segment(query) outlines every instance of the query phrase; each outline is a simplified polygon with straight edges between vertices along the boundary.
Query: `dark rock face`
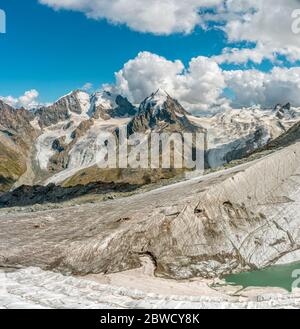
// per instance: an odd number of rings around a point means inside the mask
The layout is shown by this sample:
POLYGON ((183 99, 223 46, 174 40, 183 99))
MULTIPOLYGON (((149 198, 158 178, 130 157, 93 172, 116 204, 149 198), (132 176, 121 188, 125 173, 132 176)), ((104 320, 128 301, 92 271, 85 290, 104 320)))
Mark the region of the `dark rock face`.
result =
POLYGON ((295 114, 293 110, 291 108, 291 104, 289 103, 285 104, 287 105, 281 106, 280 104, 276 105, 275 109, 274 109, 276 112, 276 117, 281 120, 286 117, 295 118, 295 114))
POLYGON ((52 145, 52 149, 60 153, 64 151, 65 149, 64 138, 60 138, 55 140, 54 141, 52 145))
POLYGON ((56 124, 60 122, 60 121, 64 121, 70 118, 67 108, 61 108, 58 104, 54 104, 54 105, 47 107, 43 107, 41 108, 36 111, 36 115, 39 119, 39 124, 42 128, 45 127, 51 126, 52 124, 56 124))
POLYGON ((56 152, 50 159, 48 168, 49 172, 54 173, 64 169, 68 168, 69 160, 69 153, 73 147, 80 137, 84 136, 84 135, 94 123, 93 119, 89 119, 91 120, 86 120, 81 122, 77 128, 73 131, 71 135, 72 141, 68 145, 65 141, 65 137, 62 137, 55 140, 52 145, 52 149, 56 151, 56 152))
POLYGON ((86 132, 88 130, 93 126, 94 122, 94 120, 92 119, 88 120, 86 120, 81 122, 76 129, 72 132, 71 137, 71 138, 75 140, 83 136, 86 132))
MULTIPOLYGON (((96 93, 91 96, 89 100, 90 104, 88 104, 90 107, 88 114, 91 118, 97 119, 101 118, 108 121, 111 118, 132 116, 136 114, 136 108, 125 98, 119 95, 115 96, 105 91, 101 93, 96 93), (103 95, 112 99, 116 97, 114 101, 117 105, 108 108, 102 104, 96 106, 98 97, 103 95)), ((52 105, 35 110, 34 114, 38 117, 39 124, 42 128, 51 126, 63 121, 70 119, 70 113, 83 114, 83 105, 80 96, 81 91, 77 90, 60 99, 52 105)), ((87 93, 87 99, 89 98, 87 93)))
POLYGON ((116 104, 119 106, 111 112, 111 117, 120 117, 133 116, 136 114, 137 110, 128 100, 128 99, 118 95, 116 99, 116 104))
POLYGON ((82 110, 81 105, 79 101, 78 96, 79 91, 78 90, 58 100, 57 102, 50 106, 41 108, 36 110, 35 114, 38 118, 39 123, 42 128, 50 126, 69 119, 70 117, 70 111, 77 114, 81 114, 82 110))
POLYGON ((298 122, 289 129, 286 133, 271 141, 265 146, 261 149, 256 150, 256 153, 266 149, 268 150, 286 147, 300 141, 300 123, 298 122))
MULTIPOLYGON (((100 118, 104 120, 108 120, 112 118, 128 117, 133 116, 136 114, 137 110, 128 100, 128 99, 119 95, 116 96, 115 100, 115 104, 108 107, 103 105, 104 104, 96 105, 98 96, 97 92, 96 94, 92 95, 91 100, 92 108, 91 110, 93 118, 98 119, 100 118)), ((104 97, 105 97, 113 99, 114 96, 109 92, 107 91, 103 91, 104 97)))
POLYGON ((34 130, 30 123, 34 119, 34 115, 30 112, 22 108, 17 110, 0 100, 0 129, 8 134, 12 136, 19 136, 27 139, 31 138, 35 135, 34 130))
POLYGON ((172 99, 168 94, 163 91, 159 90, 147 98, 141 103, 138 113, 128 125, 128 134, 130 135, 134 133, 142 133, 148 131, 149 129, 154 132, 188 132, 193 133, 200 132, 204 132, 205 130, 193 124, 187 117, 187 113, 177 100, 172 99))
POLYGON ((259 127, 255 133, 251 136, 251 139, 248 135, 247 141, 246 139, 244 147, 240 147, 238 148, 232 147, 232 150, 227 153, 225 157, 226 163, 229 163, 234 160, 245 158, 249 155, 253 153, 257 148, 262 146, 262 140, 266 133, 263 128, 264 127, 259 127))
POLYGON ((98 182, 96 183, 91 183, 84 186, 83 185, 79 185, 71 187, 65 187, 57 186, 54 184, 50 184, 47 186, 29 186, 23 185, 11 192, 8 192, 0 195, 0 208, 20 206, 28 206, 36 204, 55 203, 59 203, 70 200, 88 194, 104 194, 116 192, 127 192, 134 191, 139 185, 106 183, 98 182))

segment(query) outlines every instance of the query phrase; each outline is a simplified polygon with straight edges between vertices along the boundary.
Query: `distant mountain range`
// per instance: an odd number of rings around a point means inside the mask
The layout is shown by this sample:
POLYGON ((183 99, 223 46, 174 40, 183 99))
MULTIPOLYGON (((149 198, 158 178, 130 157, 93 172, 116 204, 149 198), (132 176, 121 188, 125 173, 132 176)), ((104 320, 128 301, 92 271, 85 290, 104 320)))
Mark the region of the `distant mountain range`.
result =
POLYGON ((182 107, 179 102, 171 97, 164 91, 159 89, 147 98, 138 106, 131 104, 125 97, 106 91, 97 92, 92 94, 79 90, 74 91, 62 97, 52 105, 32 110, 16 109, 0 100, 0 193, 21 185, 45 185, 53 183, 65 186, 85 185, 92 182, 99 182, 141 184, 174 176, 176 172, 169 170, 157 170, 149 174, 141 170, 111 170, 101 169, 96 166, 99 149, 96 142, 99 135, 102 131, 116 132, 121 125, 127 125, 129 135, 134 133, 169 132, 203 132, 207 133, 206 167, 219 167, 232 160, 239 159, 269 143, 285 133, 299 121, 300 111, 289 104, 283 106, 279 105, 272 109, 264 110, 257 108, 233 109, 208 117, 193 116, 182 107))

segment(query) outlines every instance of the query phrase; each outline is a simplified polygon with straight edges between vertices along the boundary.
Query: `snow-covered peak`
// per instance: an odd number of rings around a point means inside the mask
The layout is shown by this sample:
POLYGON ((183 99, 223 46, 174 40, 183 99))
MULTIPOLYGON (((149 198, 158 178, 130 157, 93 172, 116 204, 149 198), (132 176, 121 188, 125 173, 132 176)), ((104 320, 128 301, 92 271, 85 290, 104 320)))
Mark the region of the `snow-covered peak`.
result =
POLYGON ((69 97, 77 92, 78 91, 72 91, 58 98, 54 103, 54 104, 57 103, 62 100, 69 97))
POLYGON ((87 92, 81 91, 77 91, 76 96, 77 98, 83 114, 87 115, 90 109, 91 104, 90 100, 90 96, 87 92))
POLYGON ((3 109, 9 109, 7 108, 11 109, 15 109, 9 104, 7 103, 9 102, 4 101, 6 100, 0 97, 0 110, 3 109))
POLYGON ((169 96, 167 92, 164 90, 160 88, 157 91, 152 94, 152 95, 154 98, 164 100, 169 96))
POLYGON ((53 104, 59 103, 64 100, 72 98, 77 98, 78 93, 82 92, 83 94, 84 92, 78 89, 75 90, 73 90, 66 94, 58 98, 53 104))
POLYGON ((100 119, 108 120, 112 118, 117 118, 130 117, 136 115, 136 108, 124 97, 119 94, 112 92, 109 90, 102 90, 95 93, 91 95, 91 105, 89 115, 95 119, 100 119))
POLYGON ((154 102, 156 107, 162 107, 167 100, 169 96, 167 92, 162 89, 159 89, 149 97, 149 101, 154 102))
POLYGON ((64 96, 59 99, 55 104, 56 104, 60 107, 65 107, 68 111, 71 117, 75 115, 79 115, 83 117, 87 117, 91 106, 90 97, 89 93, 86 92, 81 90, 75 90, 64 96))
POLYGON ((299 109, 293 108, 290 103, 288 103, 283 106, 279 104, 275 107, 274 111, 277 118, 282 119, 292 120, 297 117, 299 117, 299 109))
POLYGON ((61 100, 73 98, 80 100, 85 99, 85 100, 89 98, 90 96, 88 92, 78 89, 76 89, 60 97, 55 103, 57 103, 61 101, 61 100))
POLYGON ((104 110, 108 110, 117 108, 118 106, 116 102, 118 95, 110 92, 111 91, 102 90, 104 91, 97 92, 92 95, 93 100, 96 107, 101 106, 104 110))
POLYGON ((153 93, 141 103, 140 108, 140 112, 144 112, 149 110, 150 109, 155 111, 155 112, 159 111, 163 109, 165 104, 168 99, 169 96, 167 92, 161 89, 158 89, 157 91, 153 93))

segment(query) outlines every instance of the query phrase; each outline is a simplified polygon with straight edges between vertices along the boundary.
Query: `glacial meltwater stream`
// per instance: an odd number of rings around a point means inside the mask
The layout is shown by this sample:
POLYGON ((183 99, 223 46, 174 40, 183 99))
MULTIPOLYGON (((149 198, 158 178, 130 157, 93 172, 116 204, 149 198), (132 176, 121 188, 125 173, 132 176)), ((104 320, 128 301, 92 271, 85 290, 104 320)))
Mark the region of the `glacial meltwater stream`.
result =
POLYGON ((243 288, 252 287, 275 287, 282 288, 290 292, 296 287, 300 288, 300 262, 284 265, 279 265, 273 266, 263 270, 242 273, 229 275, 225 277, 226 283, 233 285, 242 286, 243 288))

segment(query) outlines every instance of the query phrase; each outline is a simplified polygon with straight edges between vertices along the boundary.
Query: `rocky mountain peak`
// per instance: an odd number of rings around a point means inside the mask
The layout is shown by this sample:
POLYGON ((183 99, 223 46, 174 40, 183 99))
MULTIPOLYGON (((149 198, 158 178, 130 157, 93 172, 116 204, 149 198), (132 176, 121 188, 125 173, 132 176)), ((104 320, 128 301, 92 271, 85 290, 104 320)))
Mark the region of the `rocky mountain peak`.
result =
POLYGON ((91 97, 91 109, 92 117, 96 119, 102 118, 100 119, 108 120, 112 118, 121 117, 129 117, 135 115, 137 111, 135 107, 128 101, 128 99, 118 94, 113 93, 107 90, 104 90, 99 92, 94 93, 91 97))
POLYGON ((291 105, 292 104, 288 103, 284 105, 281 104, 277 104, 274 109, 274 111, 278 111, 280 109, 284 109, 289 110, 291 109, 291 105))
POLYGON ((62 107, 65 108, 71 112, 78 114, 88 113, 86 112, 89 110, 90 104, 90 97, 89 93, 86 92, 78 89, 64 96, 57 101, 54 105, 57 105, 62 107))
POLYGON ((13 108, 2 100, 0 98, 0 110, 10 109, 14 109, 13 108))
POLYGON ((150 95, 149 99, 153 101, 157 104, 158 107, 161 103, 162 104, 167 101, 167 100, 170 96, 166 91, 160 88, 155 92, 150 95))
POLYGON ((1 128, 10 132, 11 133, 19 135, 24 135, 24 137, 28 137, 28 135, 32 135, 33 128, 30 123, 31 120, 33 120, 34 116, 32 113, 23 108, 19 109, 16 109, 4 102, 5 101, 0 100, 0 131, 1 128))
POLYGON ((78 115, 87 116, 90 109, 90 97, 88 93, 80 90, 76 90, 60 98, 53 104, 49 106, 42 107, 36 110, 35 113, 41 127, 47 127, 69 119, 74 115, 78 115))
POLYGON ((158 89, 157 91, 153 93, 142 102, 139 109, 139 113, 144 112, 151 110, 161 110, 163 109, 165 104, 170 96, 163 90, 162 89, 158 89))
POLYGON ((278 104, 276 105, 274 111, 277 113, 275 114, 278 119, 282 119, 286 118, 287 119, 291 119, 295 118, 295 112, 292 108, 290 103, 288 103, 284 105, 278 104))
POLYGON ((181 105, 178 101, 170 96, 167 92, 162 89, 158 89, 157 91, 153 93, 142 102, 139 109, 139 113, 151 112, 151 116, 157 117, 174 116, 176 117, 188 115, 188 113, 181 105))
POLYGON ((178 132, 194 132, 202 130, 193 124, 187 117, 188 113, 177 100, 173 99, 167 92, 159 88, 155 93, 153 93, 142 102, 140 106, 137 114, 129 124, 128 129, 129 134, 136 132, 144 132, 148 130, 153 130, 157 132, 165 131, 178 132))

